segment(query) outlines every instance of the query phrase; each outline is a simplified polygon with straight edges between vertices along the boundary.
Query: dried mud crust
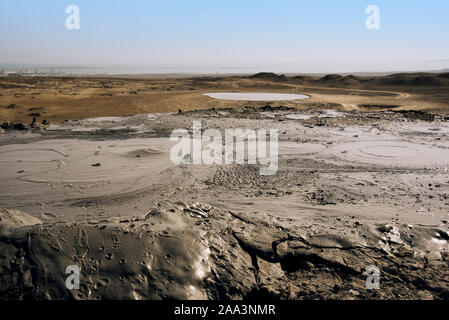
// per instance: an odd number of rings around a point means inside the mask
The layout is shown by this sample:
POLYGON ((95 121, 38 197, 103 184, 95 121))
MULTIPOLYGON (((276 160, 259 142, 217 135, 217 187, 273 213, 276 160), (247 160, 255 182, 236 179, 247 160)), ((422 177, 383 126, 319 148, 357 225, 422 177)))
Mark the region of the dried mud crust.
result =
POLYGON ((31 226, 9 226, 11 233, 0 235, 0 298, 5 299, 243 299, 259 298, 282 299, 449 299, 449 278, 447 242, 449 238, 447 227, 414 227, 391 224, 385 225, 359 224, 348 228, 344 221, 335 222, 332 227, 295 221, 285 223, 265 214, 241 214, 223 210, 205 204, 164 201, 145 216, 73 223, 36 224, 31 226), (80 290, 67 290, 65 268, 70 265, 77 265, 81 268, 80 290), (367 266, 376 265, 381 271, 380 290, 367 290, 365 286, 367 266), (430 254, 428 249, 413 245, 412 239, 420 239, 418 243, 438 241, 444 245, 430 254))
MULTIPOLYGON (((312 118, 288 121, 284 116, 295 111, 288 108, 267 107, 265 111, 251 107, 243 108, 137 116, 100 121, 85 120, 56 124, 57 131, 34 130, 23 133, 5 131, 0 142, 7 150, 1 160, 12 159, 18 146, 10 146, 21 142, 30 144, 30 150, 43 142, 55 146, 58 138, 78 138, 74 154, 85 144, 113 146, 119 143, 129 144, 133 138, 167 137, 174 128, 191 128, 193 120, 202 120, 202 128, 278 128, 280 137, 279 171, 273 176, 261 176, 256 165, 179 166, 160 169, 162 180, 154 180, 155 170, 144 171, 151 179, 142 181, 140 171, 128 170, 147 160, 163 158, 163 154, 147 147, 119 152, 120 159, 127 164, 119 170, 108 166, 116 162, 107 158, 100 160, 93 149, 83 170, 116 174, 131 178, 138 172, 140 183, 125 191, 123 181, 112 186, 120 187, 118 192, 109 192, 103 187, 97 188, 54 206, 40 196, 43 184, 32 185, 31 192, 20 198, 16 190, 7 208, 17 208, 17 203, 40 222, 20 212, 0 210, 0 298, 5 299, 248 299, 262 298, 285 299, 449 299, 447 198, 449 194, 448 157, 435 157, 440 163, 428 162, 429 148, 443 152, 448 150, 448 126, 441 115, 436 115, 432 122, 412 119, 398 112, 343 112, 334 117, 321 110, 300 111, 312 118), (65 285, 65 267, 75 264, 81 268, 81 287, 79 291, 69 291, 65 285), (376 265, 381 271, 380 290, 366 290, 366 267, 376 265), (22 207, 33 196, 40 198, 29 206, 37 212, 22 207), (98 127, 102 130, 79 132, 73 129, 98 127), (276 117, 267 119, 261 112, 274 112, 276 117), (404 160, 404 155, 415 161, 423 161, 415 165, 404 160)), ((13 178, 32 168, 21 161, 11 161, 10 173, 13 178)), ((46 195, 59 196, 64 189, 58 186, 46 195)), ((11 181, 5 180, 5 190, 11 190, 11 181)), ((64 139, 60 144, 67 145, 71 139, 64 139)), ((40 155, 33 152, 34 161, 40 155)))

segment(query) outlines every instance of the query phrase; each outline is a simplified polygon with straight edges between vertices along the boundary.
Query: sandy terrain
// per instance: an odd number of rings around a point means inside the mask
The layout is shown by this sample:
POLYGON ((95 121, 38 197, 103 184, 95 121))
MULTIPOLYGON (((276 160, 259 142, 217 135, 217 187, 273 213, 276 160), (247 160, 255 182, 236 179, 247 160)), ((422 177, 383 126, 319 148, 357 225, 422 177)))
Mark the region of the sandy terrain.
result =
POLYGON ((214 79, 75 79, 19 80, 1 79, 2 91, 0 105, 18 104, 13 108, 2 107, 0 117, 5 121, 29 123, 28 108, 42 108, 34 129, 18 130, 7 127, 0 135, 0 289, 0 298, 8 299, 247 299, 260 297, 278 299, 449 299, 449 128, 447 87, 433 83, 412 88, 416 77, 405 86, 393 85, 389 76, 362 83, 361 79, 286 79, 263 73, 257 77, 214 79), (262 128, 279 130, 279 170, 274 176, 259 175, 260 165, 174 165, 169 159, 171 131, 180 128, 192 129, 193 120, 200 121, 203 129, 262 128), (205 93, 225 91, 296 93, 311 96, 306 100, 270 103, 218 100, 206 97, 205 93), (67 290, 65 268, 75 264, 81 268, 81 290, 67 290), (381 272, 380 290, 366 289, 367 267, 375 265, 381 272), (112 93, 112 97, 99 95, 106 90, 112 93), (137 94, 129 93, 130 83, 137 94))
MULTIPOLYGON (((299 108, 321 107, 327 103, 340 110, 407 109, 447 112, 447 102, 449 98, 449 81, 448 74, 401 74, 383 77, 362 77, 329 75, 321 78, 308 76, 288 77, 262 73, 254 76, 244 77, 208 77, 177 79, 105 78, 19 78, 12 77, 0 78, 0 123, 6 121, 30 124, 34 116, 39 122, 45 120, 50 122, 108 116, 124 116, 137 114, 174 112, 201 109, 236 107, 244 107, 247 101, 217 100, 204 96, 205 93, 224 92, 259 92, 297 94, 304 94, 311 97, 300 104, 294 101, 282 101, 282 105, 299 108)), ((252 105, 263 106, 265 102, 261 102, 252 105)))

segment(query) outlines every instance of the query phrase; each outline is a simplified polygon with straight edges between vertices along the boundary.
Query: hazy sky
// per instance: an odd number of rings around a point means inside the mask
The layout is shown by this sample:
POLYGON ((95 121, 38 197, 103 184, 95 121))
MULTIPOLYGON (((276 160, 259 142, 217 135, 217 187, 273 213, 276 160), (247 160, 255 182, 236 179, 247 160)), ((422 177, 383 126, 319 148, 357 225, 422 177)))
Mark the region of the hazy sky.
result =
POLYGON ((101 65, 189 67, 237 70, 232 68, 290 72, 375 71, 449 68, 449 0, 388 0, 384 1, 372 0, 311 0, 307 1, 279 0, 67 0, 0 0, 0 64, 59 65, 97 66, 101 65), (72 4, 80 7, 80 30, 76 31, 65 29, 66 7, 72 4), (380 9, 380 30, 368 30, 365 26, 366 15, 365 10, 368 5, 377 5, 380 9))

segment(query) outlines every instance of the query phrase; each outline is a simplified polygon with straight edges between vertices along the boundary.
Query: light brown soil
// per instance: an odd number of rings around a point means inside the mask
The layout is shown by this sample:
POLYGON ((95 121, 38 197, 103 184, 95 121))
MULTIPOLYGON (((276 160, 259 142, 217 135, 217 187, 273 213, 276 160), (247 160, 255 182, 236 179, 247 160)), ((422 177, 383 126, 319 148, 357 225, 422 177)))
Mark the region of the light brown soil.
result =
MULTIPOLYGON (((202 109, 234 107, 244 106, 246 102, 216 100, 202 95, 211 92, 270 92, 307 94, 312 98, 301 104, 288 101, 281 104, 301 109, 311 105, 336 104, 343 110, 364 110, 359 106, 372 104, 374 97, 376 105, 396 106, 400 109, 448 112, 449 85, 434 86, 380 85, 383 76, 372 83, 358 82, 348 84, 336 82, 324 82, 313 78, 304 82, 293 78, 287 78, 281 81, 276 78, 229 77, 219 78, 159 79, 84 78, 0 78, 0 122, 8 121, 29 124, 34 116, 40 121, 45 120, 50 122, 106 116, 121 116, 148 113, 164 113, 202 109)), ((263 105, 262 101, 255 105, 263 105)))

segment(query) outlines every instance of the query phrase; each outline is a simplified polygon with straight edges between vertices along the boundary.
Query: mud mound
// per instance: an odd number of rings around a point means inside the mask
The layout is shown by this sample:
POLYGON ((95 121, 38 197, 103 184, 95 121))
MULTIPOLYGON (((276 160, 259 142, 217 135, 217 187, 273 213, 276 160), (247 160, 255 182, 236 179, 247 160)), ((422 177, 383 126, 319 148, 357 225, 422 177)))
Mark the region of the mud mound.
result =
POLYGON ((350 75, 346 76, 342 76, 337 74, 331 74, 323 77, 317 80, 317 83, 319 83, 331 85, 341 85, 352 86, 359 85, 360 83, 358 79, 354 76, 350 75))
POLYGON ((409 299, 416 298, 449 298, 448 284, 444 279, 449 275, 447 269, 441 267, 447 257, 448 231, 436 228, 421 228, 411 226, 355 224, 351 226, 335 223, 332 229, 315 225, 297 225, 293 220, 282 226, 271 217, 262 213, 254 215, 225 211, 201 203, 163 202, 142 218, 122 218, 76 223, 60 223, 23 226, 7 238, 0 237, 0 299, 244 299, 256 295, 274 299, 341 299, 345 298, 376 299, 400 298, 409 299), (366 268, 374 264, 382 270, 382 288, 376 291, 366 290, 366 268), (68 266, 77 266, 80 271, 80 286, 78 290, 69 290, 66 286, 68 275, 66 271, 68 266))
POLYGON ((159 148, 154 147, 152 148, 138 148, 134 150, 124 153, 123 156, 131 158, 152 157, 160 155, 167 151, 165 149, 159 148))
POLYGON ((434 76, 419 76, 410 81, 410 84, 414 86, 440 86, 444 85, 444 82, 440 79, 434 76))
POLYGON ((327 82, 338 81, 344 79, 344 77, 338 74, 328 74, 330 75, 326 75, 319 79, 318 82, 327 82))
POLYGON ((288 78, 284 75, 279 75, 274 73, 268 72, 262 72, 253 75, 248 78, 253 79, 257 79, 275 81, 284 81, 288 78))
POLYGON ((301 81, 305 81, 308 80, 308 77, 304 76, 294 76, 293 79, 294 79, 301 82, 301 81))
POLYGON ((113 219, 75 224, 51 224, 19 229, 6 241, 0 238, 1 266, 2 272, 0 276, 0 299, 189 299, 225 298, 230 299, 241 299, 257 285, 252 270, 251 258, 239 245, 231 229, 246 224, 240 219, 234 218, 231 214, 219 211, 205 205, 177 203, 164 208, 153 209, 145 217, 113 219), (64 272, 68 266, 77 266, 80 270, 80 290, 67 290, 66 279, 69 275, 64 272), (214 226, 210 225, 212 219, 214 226))
POLYGON ((385 77, 381 77, 373 79, 373 82, 378 85, 389 86, 403 86, 426 87, 438 87, 448 85, 449 83, 445 78, 446 77, 441 77, 441 74, 413 73, 408 74, 402 73, 400 74, 395 74, 385 77))

